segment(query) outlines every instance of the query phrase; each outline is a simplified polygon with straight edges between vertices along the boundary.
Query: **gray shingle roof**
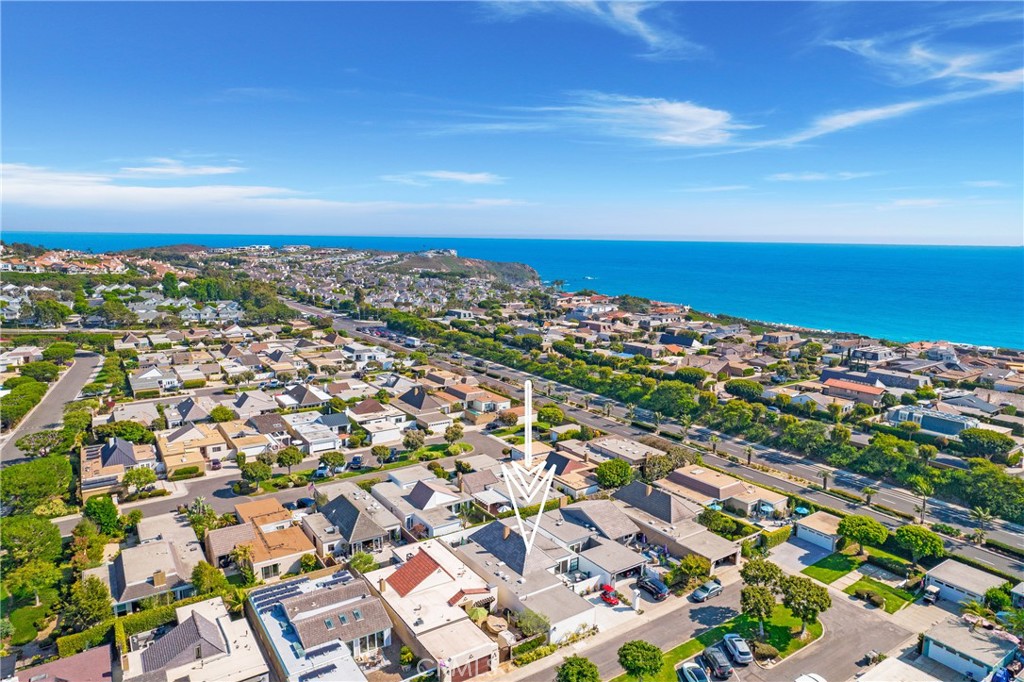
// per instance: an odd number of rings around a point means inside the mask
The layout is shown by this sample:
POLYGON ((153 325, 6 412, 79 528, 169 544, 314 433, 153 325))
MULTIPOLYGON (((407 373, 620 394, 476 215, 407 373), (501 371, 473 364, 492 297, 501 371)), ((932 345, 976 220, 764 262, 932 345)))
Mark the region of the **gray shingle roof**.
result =
POLYGON ((347 584, 323 588, 283 600, 281 604, 302 644, 303 648, 307 650, 334 640, 349 641, 393 627, 391 621, 379 598, 370 596, 370 591, 364 580, 356 580, 347 584), (325 608, 336 604, 336 608, 325 608))
POLYGON ((581 525, 593 525, 604 537, 614 540, 636 533, 638 529, 631 519, 616 507, 614 503, 608 500, 591 500, 573 504, 563 509, 563 516, 581 525))
POLYGON ((137 463, 134 453, 134 447, 132 443, 120 437, 115 437, 112 441, 104 444, 101 451, 102 463, 104 467, 116 465, 122 465, 128 468, 136 465, 137 463))
POLYGON ((692 505, 658 488, 652 488, 648 493, 648 486, 639 481, 635 481, 613 493, 613 497, 667 523, 672 524, 693 518, 701 510, 692 505))
POLYGON ((241 544, 252 543, 255 539, 255 533, 251 524, 245 523, 207 531, 205 539, 208 557, 214 561, 219 557, 229 554, 235 547, 241 544))
POLYGON ((337 527, 342 537, 350 544, 384 536, 388 533, 365 514, 358 507, 343 496, 340 495, 321 508, 321 512, 337 527))
POLYGON ((217 625, 197 612, 193 612, 191 616, 143 651, 141 658, 142 665, 145 672, 176 667, 196 660, 227 653, 227 646, 217 625))

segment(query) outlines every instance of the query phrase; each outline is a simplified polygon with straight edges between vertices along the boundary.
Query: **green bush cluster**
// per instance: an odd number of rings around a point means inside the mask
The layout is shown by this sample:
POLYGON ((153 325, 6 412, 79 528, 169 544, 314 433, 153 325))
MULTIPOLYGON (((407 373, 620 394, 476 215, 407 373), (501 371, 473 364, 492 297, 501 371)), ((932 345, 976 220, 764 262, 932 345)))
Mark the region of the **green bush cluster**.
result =
POLYGON ((519 656, 530 652, 546 644, 547 639, 546 635, 538 635, 531 639, 529 639, 524 642, 513 647, 512 652, 513 656, 519 656))
POLYGON ((538 647, 531 651, 523 655, 513 659, 513 664, 518 667, 529 664, 546 656, 553 654, 559 647, 553 644, 538 647))
POLYGON ((47 391, 47 384, 31 379, 13 385, 10 392, 0 402, 0 424, 9 429, 19 422, 34 407, 38 404, 47 391))
POLYGON ((885 604, 884 596, 876 591, 862 588, 855 590, 854 595, 857 598, 868 602, 877 607, 882 608, 885 604))
POLYGON ((202 476, 205 472, 201 471, 198 466, 187 466, 189 467, 184 467, 173 472, 168 478, 172 481, 186 480, 202 476))
POLYGON ((195 389, 202 388, 206 386, 206 379, 192 379, 184 381, 182 385, 184 389, 195 389))
POLYGON ((771 549, 784 543, 790 538, 792 531, 792 526, 786 526, 774 531, 762 532, 761 537, 762 546, 766 549, 771 549))
POLYGON ((60 637, 56 641, 59 657, 64 658, 79 653, 87 649, 108 643, 112 632, 114 619, 113 618, 81 632, 60 637))
POLYGON ((146 390, 136 391, 134 394, 134 398, 137 400, 141 400, 145 399, 156 398, 160 396, 160 391, 157 389, 148 389, 146 390))
POLYGON ((1012 554, 1019 557, 1024 558, 1024 550, 1019 546, 1015 546, 992 539, 986 539, 983 544, 987 547, 1012 554))
POLYGON ((757 659, 762 661, 771 660, 779 656, 779 652, 776 647, 766 642, 755 641, 753 642, 752 653, 757 659))
POLYGON ((875 565, 889 572, 902 577, 908 577, 911 569, 910 562, 886 556, 879 556, 868 554, 866 562, 875 565))

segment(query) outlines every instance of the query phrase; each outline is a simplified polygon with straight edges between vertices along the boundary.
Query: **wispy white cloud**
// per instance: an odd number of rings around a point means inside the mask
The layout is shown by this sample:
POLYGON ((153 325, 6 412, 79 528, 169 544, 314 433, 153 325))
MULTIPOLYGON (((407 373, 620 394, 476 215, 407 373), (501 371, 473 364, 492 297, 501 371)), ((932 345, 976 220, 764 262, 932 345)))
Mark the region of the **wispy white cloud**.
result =
POLYGON ((724 144, 731 141, 736 131, 751 127, 736 122, 729 112, 705 107, 691 102, 596 92, 574 93, 574 101, 561 107, 550 107, 545 111, 556 112, 564 117, 564 122, 608 136, 638 139, 661 145, 698 147, 724 144))
POLYGON ((524 202, 512 199, 491 198, 465 201, 410 202, 388 201, 343 201, 319 198, 290 188, 258 185, 238 185, 220 184, 181 186, 127 184, 127 179, 113 174, 69 172, 25 164, 7 163, 0 165, 0 176, 3 182, 5 203, 14 206, 84 210, 102 210, 118 212, 191 211, 234 212, 238 213, 274 209, 317 211, 333 214, 367 213, 371 214, 440 209, 482 209, 514 206, 524 202))
POLYGON ((710 193, 736 191, 750 189, 748 185, 737 184, 739 185, 730 185, 708 186, 685 188, 681 191, 691 193, 710 193))
POLYGON ((1004 182, 996 180, 979 180, 975 181, 966 181, 963 183, 965 186, 977 188, 1001 188, 1009 186, 1004 182))
POLYGON ((437 181, 450 182, 473 185, 494 185, 503 183, 507 179, 494 173, 484 172, 466 172, 442 170, 434 170, 430 171, 421 171, 410 173, 382 175, 380 179, 389 182, 423 187, 428 186, 437 181))
POLYGON ((145 160, 148 165, 122 168, 119 174, 126 177, 181 177, 219 175, 237 173, 246 169, 237 165, 187 165, 179 159, 157 157, 145 160))
POLYGON ((493 2, 484 4, 496 17, 512 20, 531 14, 563 15, 601 24, 625 36, 639 40, 645 45, 646 49, 642 56, 654 59, 677 59, 698 56, 706 51, 704 47, 684 37, 670 27, 651 18, 661 3, 630 1, 613 1, 609 2, 593 0, 545 1, 512 0, 508 2, 493 2))
POLYGON ((877 173, 871 172, 856 172, 842 171, 840 172, 786 172, 769 175, 765 179, 769 181, 786 182, 806 182, 829 181, 844 181, 877 175, 877 173))

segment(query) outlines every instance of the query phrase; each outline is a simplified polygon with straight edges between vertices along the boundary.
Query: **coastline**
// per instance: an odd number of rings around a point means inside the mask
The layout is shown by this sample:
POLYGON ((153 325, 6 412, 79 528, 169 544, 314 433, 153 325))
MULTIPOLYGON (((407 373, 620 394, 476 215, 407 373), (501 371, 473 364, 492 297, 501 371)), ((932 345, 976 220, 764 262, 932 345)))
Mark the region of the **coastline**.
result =
POLYGON ((591 289, 612 296, 629 294, 652 300, 684 302, 696 311, 729 311, 715 314, 759 325, 808 330, 824 334, 886 338, 898 343, 936 339, 968 345, 1024 348, 1024 247, 990 247, 839 245, 721 242, 658 242, 593 240, 531 240, 279 235, 219 235, 5 232, 3 240, 98 251, 167 246, 191 241, 214 249, 259 244, 383 250, 409 252, 440 248, 454 248, 461 257, 530 264, 544 281, 566 281, 565 289, 591 289), (984 272, 985 278, 964 276, 984 272))

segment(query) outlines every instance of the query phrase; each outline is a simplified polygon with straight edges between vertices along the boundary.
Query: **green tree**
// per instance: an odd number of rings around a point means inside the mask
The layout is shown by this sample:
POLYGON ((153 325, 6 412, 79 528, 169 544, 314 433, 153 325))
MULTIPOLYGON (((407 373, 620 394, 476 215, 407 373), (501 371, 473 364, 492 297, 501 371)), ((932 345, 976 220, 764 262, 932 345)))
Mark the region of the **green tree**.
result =
POLYGON ((37 559, 33 559, 9 572, 5 576, 5 581, 10 590, 19 593, 28 593, 34 596, 36 606, 40 606, 39 592, 44 589, 57 583, 61 578, 62 574, 60 569, 53 563, 37 559))
POLYGON ((994 612, 1008 611, 1012 605, 1011 598, 1008 591, 1002 587, 993 587, 986 591, 984 596, 986 605, 994 612))
POLYGON ((877 489, 869 486, 865 486, 867 487, 862 488, 861 492, 864 496, 866 500, 866 504, 870 505, 873 497, 875 495, 879 492, 877 489))
POLYGON ((872 517, 860 515, 851 515, 842 519, 838 526, 838 535, 858 544, 860 554, 864 555, 864 544, 880 547, 888 539, 888 529, 872 517))
POLYGON ((122 438, 136 444, 151 444, 155 443, 155 437, 153 433, 142 424, 131 420, 124 420, 101 425, 94 428, 93 432, 97 439, 104 440, 115 437, 122 438))
POLYGON ((508 427, 515 426, 519 420, 519 416, 511 410, 505 410, 497 414, 496 421, 503 426, 508 427))
POLYGON ((125 515, 122 515, 119 520, 122 528, 125 531, 132 529, 136 529, 143 518, 143 512, 139 509, 133 509, 125 515))
POLYGON ((547 616, 536 612, 528 608, 524 608, 523 610, 516 613, 515 618, 516 624, 525 636, 528 637, 548 632, 550 628, 550 621, 547 616))
POLYGON ((83 516, 94 522, 103 534, 112 537, 118 537, 121 532, 119 513, 116 506, 109 497, 97 496, 87 499, 83 509, 83 516))
POLYGON ((161 285, 163 295, 168 298, 178 298, 180 294, 179 287, 179 280, 175 273, 171 272, 166 272, 162 278, 161 285))
POLYGON ((237 418, 237 414, 231 409, 223 405, 219 405, 210 410, 209 416, 216 423, 220 423, 230 421, 237 418))
POLYGON ((200 560, 193 569, 191 576, 191 581, 197 593, 201 595, 212 593, 218 593, 226 591, 230 586, 228 580, 221 571, 204 560, 200 560))
POLYGON ((895 541, 902 548, 911 554, 915 565, 919 563, 920 559, 928 557, 942 557, 945 551, 942 539, 934 532, 922 526, 916 525, 907 525, 899 528, 895 534, 895 541))
POLYGON ((345 465, 346 461, 344 453, 339 451, 328 451, 321 454, 319 458, 320 463, 329 467, 332 468, 345 465))
POLYGON ((376 564, 372 555, 366 552, 356 552, 349 560, 348 567, 356 571, 360 574, 365 574, 365 573, 376 569, 376 564))
POLYGON ((246 481, 250 483, 253 488, 257 487, 262 482, 268 480, 272 477, 272 471, 271 467, 261 462, 257 461, 245 465, 242 469, 242 478, 246 481))
POLYGON ((1005 463, 1007 456, 1015 446, 1015 441, 1007 435, 986 429, 980 428, 969 428, 960 432, 958 436, 967 454, 973 457, 981 457, 1001 463, 1005 463))
POLYGON ((744 583, 748 585, 765 587, 776 590, 785 576, 780 567, 767 559, 756 557, 749 560, 740 570, 741 577, 744 583))
POLYGON ((303 453, 295 446, 290 445, 280 450, 277 456, 277 463, 281 466, 287 467, 288 474, 291 475, 293 466, 300 464, 304 458, 303 453))
POLYGON ((319 560, 318 560, 316 555, 312 553, 306 553, 300 559, 301 572, 306 573, 317 570, 320 566, 319 560))
POLYGON ((556 671, 556 682, 601 682, 600 677, 599 669, 593 662, 586 658, 574 655, 564 659, 562 664, 559 665, 556 671))
POLYGON ((122 485, 137 491, 156 482, 157 478, 155 471, 147 467, 140 466, 131 468, 125 472, 122 478, 122 485))
POLYGON ((979 507, 975 507, 970 510, 970 518, 976 523, 980 529, 985 530, 989 527, 994 517, 988 508, 979 507))
POLYGON ((40 382, 48 383, 53 381, 60 375, 60 367, 52 362, 46 361, 29 362, 19 367, 19 371, 21 376, 30 378, 40 382))
POLYGON ((759 622, 760 637, 764 639, 764 621, 770 619, 776 605, 775 593, 768 587, 757 585, 749 585, 742 588, 741 593, 741 610, 743 614, 759 622))
POLYGON ((61 532, 50 520, 35 515, 16 515, 3 518, 2 534, 0 532, 0 548, 4 549, 17 566, 36 560, 55 563, 61 554, 61 532))
POLYGON ((425 442, 425 436, 423 432, 417 429, 408 429, 403 437, 403 445, 406 450, 412 451, 417 450, 423 446, 425 442))
POLYGON ((66 363, 74 357, 76 350, 75 344, 67 342, 56 342, 47 347, 42 354, 43 360, 52 362, 60 365, 66 363))
POLYGON ((18 439, 15 443, 16 447, 23 453, 31 457, 46 455, 53 451, 65 442, 65 435, 63 431, 55 430, 45 430, 30 434, 18 439))
POLYGON ((807 624, 816 622, 819 614, 831 607, 831 598, 827 589, 818 585, 809 578, 797 576, 788 576, 783 579, 780 584, 783 605, 791 611, 793 615, 801 621, 801 638, 805 634, 807 624))
POLYGON ((749 402, 760 398, 763 393, 763 386, 758 382, 746 379, 735 379, 725 382, 725 390, 730 394, 749 402))
POLYGON ((72 586, 67 605, 62 613, 63 621, 69 627, 77 631, 82 631, 100 622, 112 617, 112 602, 109 590, 102 580, 94 576, 87 576, 72 586))
POLYGON ((632 480, 633 474, 632 468, 625 461, 618 459, 608 459, 598 465, 595 470, 595 475, 602 488, 618 488, 626 485, 632 480))
POLYGON ((565 422, 564 412, 557 406, 550 403, 539 408, 537 415, 538 420, 552 426, 560 425, 565 422))
POLYGON ((376 458, 378 462, 382 463, 390 455, 391 449, 387 446, 382 445, 378 445, 371 448, 371 455, 376 458))
POLYGON ((71 308, 53 299, 42 299, 35 302, 31 308, 31 316, 35 318, 39 327, 56 327, 62 325, 72 312, 71 308))
POLYGON ((629 674, 635 677, 638 681, 642 681, 645 677, 653 677, 661 671, 664 665, 664 661, 661 650, 652 644, 641 640, 633 640, 625 643, 618 649, 618 661, 621 667, 629 674))
POLYGON ((118 300, 107 300, 97 309, 96 313, 105 320, 106 324, 110 327, 116 327, 129 325, 137 322, 137 317, 125 304, 118 300))
POLYGON ((460 441, 464 435, 463 427, 461 423, 455 422, 445 430, 444 439, 450 445, 460 441))

